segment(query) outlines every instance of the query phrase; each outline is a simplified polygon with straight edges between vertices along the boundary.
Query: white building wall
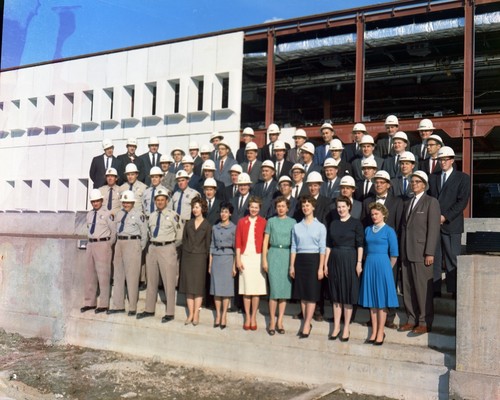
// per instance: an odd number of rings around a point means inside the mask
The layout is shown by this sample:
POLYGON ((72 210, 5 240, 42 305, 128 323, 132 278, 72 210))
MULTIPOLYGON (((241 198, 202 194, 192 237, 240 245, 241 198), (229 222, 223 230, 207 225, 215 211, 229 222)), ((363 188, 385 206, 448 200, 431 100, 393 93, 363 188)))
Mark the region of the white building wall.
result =
POLYGON ((88 189, 92 184, 87 174, 93 157, 102 153, 101 141, 105 138, 113 139, 116 155, 124 153, 126 140, 132 136, 138 139, 138 155, 147 151, 148 137, 159 136, 161 153, 169 153, 169 148, 180 146, 187 151, 189 140, 196 140, 200 145, 208 142, 210 134, 215 131, 221 132, 235 152, 239 143, 242 83, 243 32, 229 34, 103 55, 4 72, 0 74, 0 210, 26 210, 74 211, 87 209, 88 189), (222 80, 229 77, 229 98, 227 107, 222 107, 222 80), (198 88, 203 81, 203 106, 198 110, 198 88), (178 110, 175 109, 175 84, 179 85, 178 110), (156 89, 156 107, 153 115, 153 93, 156 89))

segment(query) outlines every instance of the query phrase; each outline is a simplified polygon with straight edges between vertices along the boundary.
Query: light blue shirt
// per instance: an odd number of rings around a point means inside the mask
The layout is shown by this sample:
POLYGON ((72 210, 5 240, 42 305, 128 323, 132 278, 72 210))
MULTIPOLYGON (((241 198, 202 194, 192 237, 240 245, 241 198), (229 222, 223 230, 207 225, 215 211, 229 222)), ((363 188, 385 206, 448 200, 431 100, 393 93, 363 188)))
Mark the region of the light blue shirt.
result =
POLYGON ((327 234, 326 227, 315 218, 311 224, 306 224, 303 220, 294 226, 292 233, 292 238, 291 253, 316 253, 325 254, 326 244, 326 236, 327 234))

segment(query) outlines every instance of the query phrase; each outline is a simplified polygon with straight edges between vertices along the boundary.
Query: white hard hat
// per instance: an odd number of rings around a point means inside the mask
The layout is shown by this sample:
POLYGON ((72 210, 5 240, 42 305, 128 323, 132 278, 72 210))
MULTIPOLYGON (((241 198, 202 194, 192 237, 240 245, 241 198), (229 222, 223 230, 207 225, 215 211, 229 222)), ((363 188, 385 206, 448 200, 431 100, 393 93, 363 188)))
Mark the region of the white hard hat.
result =
POLYGON ((330 129, 330 130, 334 131, 334 129, 332 125, 333 124, 327 123, 323 123, 320 129, 320 133, 321 131, 322 133, 323 129, 330 129))
POLYGON ((291 178, 287 175, 284 175, 280 177, 279 180, 278 184, 282 184, 280 183, 285 182, 292 183, 292 182, 291 178))
POLYGON ((127 139, 127 141, 126 146, 133 146, 137 147, 137 142, 136 138, 131 138, 127 139))
POLYGON ((173 161, 172 157, 170 155, 166 155, 165 154, 161 155, 160 160, 159 162, 162 163, 172 163, 173 161))
POLYGON ((366 127, 364 124, 360 123, 356 123, 353 128, 352 131, 353 132, 361 131, 362 132, 367 132, 366 127))
POLYGON ((215 179, 213 178, 206 178, 204 182, 203 187, 212 187, 217 188, 217 183, 215 179))
POLYGON ((188 179, 190 178, 188 174, 185 170, 179 170, 176 174, 175 178, 176 180, 184 178, 188 179))
POLYGON ((100 190, 98 189, 92 189, 89 196, 90 201, 95 201, 104 199, 103 198, 103 196, 100 190))
POLYGON ((243 170, 242 169, 241 165, 237 164, 233 164, 231 167, 229 172, 235 172, 241 174, 243 170))
POLYGON ((213 132, 210 136, 210 142, 214 141, 212 140, 216 138, 224 139, 224 136, 218 132, 213 132))
POLYGON ((158 175, 163 176, 164 174, 160 167, 155 166, 151 168, 150 171, 149 175, 152 176, 158 175))
POLYGON ((270 124, 267 129, 267 134, 278 134, 280 133, 280 129, 277 124, 272 123, 274 124, 270 124))
POLYGON ((398 126, 399 124, 398 118, 394 115, 390 115, 386 118, 385 123, 385 125, 394 125, 398 126))
POLYGON ((376 172, 372 179, 372 180, 379 179, 383 179, 387 181, 388 182, 392 181, 388 172, 384 170, 380 170, 376 172))
POLYGON ((340 161, 336 160, 332 158, 328 158, 324 161, 323 168, 327 168, 331 167, 338 168, 338 165, 340 161))
POLYGON ((431 134, 427 139, 427 144, 429 140, 433 140, 435 141, 442 146, 444 145, 443 141, 440 136, 439 136, 436 134, 431 134))
POLYGON ((261 165, 261 169, 265 167, 268 167, 273 169, 274 170, 275 170, 275 166, 274 163, 270 160, 265 160, 261 165))
POLYGON ((113 147, 113 144, 111 140, 109 139, 104 139, 102 142, 102 146, 103 150, 105 150, 111 147, 113 147))
POLYGON ((320 173, 316 171, 312 171, 312 172, 308 174, 307 178, 306 183, 323 183, 323 181, 322 177, 320 173))
POLYGON ((148 141, 148 146, 151 145, 159 145, 159 140, 158 138, 153 136, 154 137, 150 137, 148 141))
POLYGON ((136 164, 132 163, 130 163, 126 165, 125 171, 126 175, 128 173, 137 173, 139 172, 137 167, 136 164))
POLYGON ((307 152, 311 154, 314 154, 315 150, 315 146, 311 143, 309 142, 305 142, 300 149, 303 152, 307 152))
POLYGON ((274 143, 274 151, 281 150, 285 150, 286 152, 286 146, 284 142, 279 140, 276 140, 274 143))
POLYGON ((125 190, 121 195, 120 201, 123 203, 124 202, 134 202, 136 201, 134 192, 130 190, 125 190))
POLYGON ((415 157, 413 153, 406 151, 402 153, 399 158, 399 162, 408 161, 414 163, 415 163, 415 157))
POLYGON ((238 177, 237 185, 246 184, 252 184, 252 182, 249 175, 246 173, 241 173, 238 177))
POLYGON ((222 140, 221 140, 218 145, 219 147, 222 146, 226 147, 229 151, 230 150, 230 146, 229 145, 226 141, 222 140))
POLYGON ((393 137, 393 140, 398 139, 404 140, 407 144, 408 142, 408 138, 406 133, 401 131, 399 131, 395 133, 393 137))
POLYGON ((104 175, 108 176, 106 175, 111 175, 118 176, 117 170, 116 169, 111 167, 106 170, 106 174, 104 175))
POLYGON ((216 170, 214 161, 209 159, 209 160, 204 161, 204 163, 202 165, 202 170, 216 170))
POLYGON ((193 158, 189 155, 185 155, 184 157, 183 155, 182 162, 184 164, 194 164, 194 162, 193 158))
POLYGON ((246 144, 245 148, 245 152, 250 151, 258 151, 258 147, 256 143, 252 142, 250 142, 246 144))
POLYGON ((177 151, 180 151, 184 157, 185 153, 185 152, 182 148, 178 147, 174 147, 171 151, 170 153, 172 157, 173 155, 173 153, 177 151))
POLYGON ((343 150, 344 148, 342 143, 338 138, 334 138, 330 143, 330 148, 329 146, 330 151, 335 150, 343 150))
POLYGON ((294 134, 293 137, 293 138, 300 137, 308 139, 307 138, 307 134, 305 130, 303 129, 297 129, 294 134))
POLYGON ((242 133, 242 135, 255 136, 254 130, 250 127, 246 127, 246 129, 245 127, 242 133))
POLYGON ((427 186, 428 182, 428 176, 424 171, 418 170, 414 172, 409 176, 411 177, 416 176, 418 177, 426 183, 427 186))
POLYGON ((168 199, 170 198, 170 194, 168 190, 160 188, 160 189, 157 190, 155 195, 155 199, 160 196, 163 196, 167 198, 168 199))
POLYGON ((213 150, 213 146, 209 144, 205 144, 207 145, 202 145, 200 149, 200 153, 211 153, 213 150))
POLYGON ((193 141, 189 143, 189 150, 198 150, 199 148, 199 146, 197 142, 195 141, 193 141))
POLYGON ((448 157, 454 158, 455 156, 454 150, 451 147, 447 146, 443 146, 438 152, 437 158, 441 158, 448 157))
POLYGON ((361 145, 366 144, 370 144, 374 146, 374 140, 372 136, 370 135, 364 134, 359 144, 361 145))
POLYGON ((372 157, 368 157, 370 158, 364 159, 361 162, 361 168, 378 168, 377 164, 374 158, 372 157))
POLYGON ((434 130, 436 129, 433 125, 432 121, 429 119, 422 119, 419 124, 418 128, 419 132, 421 130, 426 130, 426 131, 430 130, 434 130))
POLYGON ((303 172, 305 172, 305 170, 302 164, 298 163, 297 163, 293 165, 290 171, 292 172, 293 170, 298 169, 302 171, 303 172))
POLYGON ((343 177, 340 182, 340 186, 347 186, 351 187, 356 188, 355 182, 353 177, 347 175, 343 177))

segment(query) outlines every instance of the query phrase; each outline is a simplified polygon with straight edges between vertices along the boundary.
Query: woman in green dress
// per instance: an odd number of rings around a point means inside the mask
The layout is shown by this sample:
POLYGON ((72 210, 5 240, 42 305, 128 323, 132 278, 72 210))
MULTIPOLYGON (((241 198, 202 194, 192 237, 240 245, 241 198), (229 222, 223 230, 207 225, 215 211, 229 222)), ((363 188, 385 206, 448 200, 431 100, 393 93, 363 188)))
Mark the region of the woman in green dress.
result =
POLYGON ((292 229, 296 222, 294 219, 287 216, 290 204, 289 200, 282 196, 275 199, 275 205, 277 216, 269 219, 266 228, 264 237, 262 257, 262 265, 264 270, 268 273, 270 286, 270 295, 269 306, 270 316, 268 332, 271 336, 277 332, 284 335, 283 319, 286 306, 286 300, 291 298, 292 292, 292 281, 289 275, 291 235, 292 229), (278 307, 278 318, 276 322, 276 310, 278 307))

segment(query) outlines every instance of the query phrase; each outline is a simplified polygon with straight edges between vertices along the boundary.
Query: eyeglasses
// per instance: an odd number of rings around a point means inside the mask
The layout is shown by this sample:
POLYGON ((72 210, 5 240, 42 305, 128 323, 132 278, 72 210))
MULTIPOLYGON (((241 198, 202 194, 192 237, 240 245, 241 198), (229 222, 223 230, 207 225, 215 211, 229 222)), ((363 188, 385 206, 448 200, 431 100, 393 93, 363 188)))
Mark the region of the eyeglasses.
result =
POLYGON ((426 147, 431 147, 438 146, 438 144, 432 144, 428 143, 427 145, 426 143, 426 147))
POLYGON ((422 184, 425 183, 421 180, 411 180, 410 183, 413 184, 422 184))
POLYGON ((439 161, 442 162, 446 162, 452 160, 452 158, 442 157, 444 158, 440 158, 439 161))

